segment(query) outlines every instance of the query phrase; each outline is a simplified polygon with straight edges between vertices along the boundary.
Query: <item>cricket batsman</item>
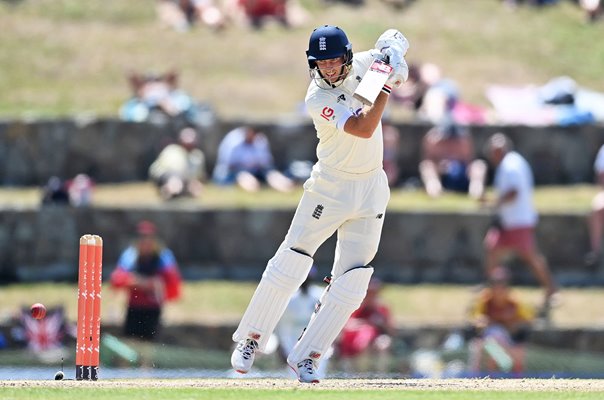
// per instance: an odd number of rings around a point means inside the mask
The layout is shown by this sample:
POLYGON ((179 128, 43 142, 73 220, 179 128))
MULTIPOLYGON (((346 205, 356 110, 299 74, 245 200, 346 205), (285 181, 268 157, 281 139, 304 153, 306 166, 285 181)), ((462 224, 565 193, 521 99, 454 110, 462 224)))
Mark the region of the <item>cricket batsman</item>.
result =
POLYGON ((381 121, 392 87, 400 86, 408 77, 408 68, 404 58, 409 46, 407 39, 397 30, 389 29, 378 38, 374 49, 353 54, 352 45, 343 30, 337 26, 325 25, 312 30, 306 54, 312 80, 306 95, 305 102, 319 139, 316 151, 318 159, 309 178, 304 184, 304 192, 285 238, 275 254, 268 262, 262 278, 232 338, 237 344, 231 358, 232 367, 239 373, 246 373, 251 369, 256 352, 262 352, 293 294, 305 280, 313 264, 313 255, 320 246, 337 231, 337 241, 330 281, 299 340, 287 358, 287 362, 297 375, 299 382, 318 383, 317 367, 351 315, 360 305, 365 296, 374 269, 369 264, 377 252, 390 192, 386 175, 383 169, 383 143, 381 121), (352 96, 374 59, 386 60, 393 69, 371 106, 367 106, 352 96))

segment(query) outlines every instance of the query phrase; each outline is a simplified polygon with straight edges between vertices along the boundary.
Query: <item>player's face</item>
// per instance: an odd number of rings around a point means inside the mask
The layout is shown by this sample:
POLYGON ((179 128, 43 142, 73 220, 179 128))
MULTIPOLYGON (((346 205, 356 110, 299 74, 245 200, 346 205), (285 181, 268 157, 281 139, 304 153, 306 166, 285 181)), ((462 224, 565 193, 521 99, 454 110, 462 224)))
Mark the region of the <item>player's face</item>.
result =
POLYGON ((316 61, 318 71, 325 80, 329 81, 329 83, 334 84, 340 80, 345 78, 346 73, 346 69, 344 67, 344 56, 335 58, 316 61))

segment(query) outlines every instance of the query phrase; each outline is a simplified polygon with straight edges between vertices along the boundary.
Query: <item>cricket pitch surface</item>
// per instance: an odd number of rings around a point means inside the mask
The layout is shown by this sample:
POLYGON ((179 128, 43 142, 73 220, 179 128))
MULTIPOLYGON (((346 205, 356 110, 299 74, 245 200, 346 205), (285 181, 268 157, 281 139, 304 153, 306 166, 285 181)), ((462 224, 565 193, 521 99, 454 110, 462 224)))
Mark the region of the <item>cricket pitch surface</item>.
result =
POLYGON ((604 380, 586 379, 494 379, 487 378, 479 379, 324 379, 318 384, 304 384, 288 379, 251 379, 247 378, 229 379, 99 379, 98 381, 50 380, 8 380, 0 381, 0 388, 39 387, 84 387, 117 388, 198 388, 213 389, 217 388, 236 389, 271 389, 282 390, 307 388, 311 390, 411 390, 417 391, 452 390, 498 391, 563 391, 604 392, 604 380))

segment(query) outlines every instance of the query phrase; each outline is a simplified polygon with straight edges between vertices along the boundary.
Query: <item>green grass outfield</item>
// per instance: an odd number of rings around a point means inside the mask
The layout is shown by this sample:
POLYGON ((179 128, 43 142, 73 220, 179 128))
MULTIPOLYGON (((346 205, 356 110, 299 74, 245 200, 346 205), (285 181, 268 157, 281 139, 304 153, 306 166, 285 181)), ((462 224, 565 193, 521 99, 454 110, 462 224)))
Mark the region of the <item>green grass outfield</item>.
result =
POLYGON ((187 34, 161 28, 151 0, 37 0, 33 1, 0 1, 0 25, 4 28, 0 37, 0 94, 0 116, 16 117, 73 115, 81 112, 113 117, 130 93, 125 74, 131 70, 162 72, 174 68, 181 72, 181 86, 196 98, 211 103, 222 118, 274 119, 278 115, 287 116, 295 112, 307 89, 308 75, 305 52, 309 34, 315 26, 328 22, 345 28, 356 52, 370 48, 385 29, 392 27, 400 28, 412 44, 406 59, 418 62, 433 62, 442 67, 443 74, 459 83, 462 98, 472 103, 488 105, 484 92, 488 84, 523 85, 531 84, 542 85, 555 76, 567 75, 575 79, 580 86, 601 90, 601 72, 604 68, 604 48, 596 38, 604 36, 604 23, 584 24, 582 11, 570 1, 561 1, 553 7, 521 7, 513 13, 496 0, 441 0, 415 1, 409 8, 397 10, 387 5, 388 1, 367 0, 365 7, 350 7, 340 3, 309 0, 298 1, 308 10, 309 18, 299 27, 285 30, 273 23, 258 32, 234 24, 218 34, 199 24, 187 34))
POLYGON ((523 400, 538 399, 558 400, 567 399, 602 399, 604 395, 604 384, 600 381, 578 380, 492 380, 488 379, 468 380, 328 380, 316 385, 304 385, 290 380, 167 380, 162 381, 142 380, 124 380, 89 382, 61 381, 0 381, 0 398, 13 400, 28 399, 64 400, 93 398, 97 400, 108 399, 220 399, 255 400, 260 398, 264 400, 279 399, 328 399, 332 400, 377 399, 433 400, 448 399, 470 400, 513 399, 523 400))

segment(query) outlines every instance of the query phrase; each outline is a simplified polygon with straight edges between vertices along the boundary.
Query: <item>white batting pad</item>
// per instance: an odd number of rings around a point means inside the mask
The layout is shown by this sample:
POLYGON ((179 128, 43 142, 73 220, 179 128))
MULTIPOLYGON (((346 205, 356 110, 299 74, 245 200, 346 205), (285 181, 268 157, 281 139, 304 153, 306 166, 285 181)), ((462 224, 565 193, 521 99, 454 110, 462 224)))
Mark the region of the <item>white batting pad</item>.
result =
POLYGON ((290 249, 285 249, 277 253, 268 263, 261 280, 247 308, 237 329, 233 335, 233 340, 237 342, 249 338, 258 341, 259 351, 264 351, 269 339, 284 311, 291 297, 308 276, 314 260, 309 256, 294 251, 290 249))
POLYGON ((348 271, 333 281, 322 296, 320 308, 313 316, 304 333, 288 357, 287 362, 291 365, 295 365, 299 362, 308 358, 313 359, 317 365, 328 350, 348 320, 350 316, 360 305, 366 294, 370 279, 374 270, 370 265, 366 267, 356 268, 348 271))

